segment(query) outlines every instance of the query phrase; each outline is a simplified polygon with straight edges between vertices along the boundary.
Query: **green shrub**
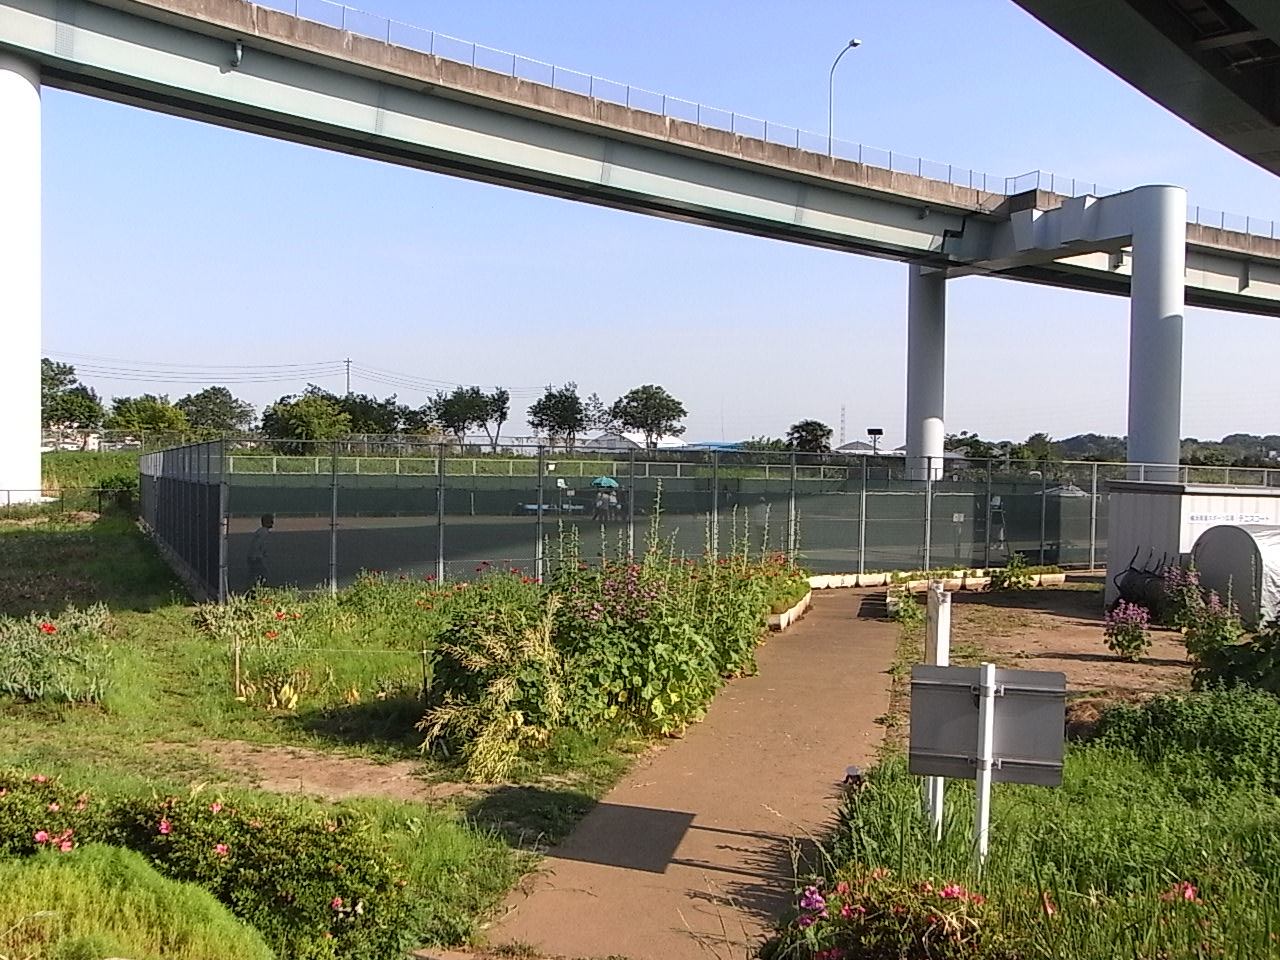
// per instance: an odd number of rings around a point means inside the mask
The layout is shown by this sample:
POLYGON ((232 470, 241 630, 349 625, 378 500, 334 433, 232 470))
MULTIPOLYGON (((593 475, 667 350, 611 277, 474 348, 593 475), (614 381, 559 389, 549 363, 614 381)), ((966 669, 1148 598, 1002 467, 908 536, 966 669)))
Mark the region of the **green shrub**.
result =
POLYGON ((892 618, 905 628, 913 628, 923 626, 926 621, 926 608, 908 591, 904 590, 897 596, 897 605, 892 618))
POLYGON ((400 955, 415 935, 401 868, 367 816, 299 801, 232 803, 196 792, 184 798, 94 797, 46 776, 12 771, 0 774, 0 853, 22 856, 45 851, 70 852, 84 843, 103 841, 142 853, 165 877, 198 884, 227 906, 235 916, 253 925, 281 956, 303 960, 379 960, 400 955))
POLYGON ((213 896, 195 886, 163 878, 138 854, 114 847, 90 846, 67 853, 44 853, 30 858, 0 862, 0 956, 54 960, 99 960, 104 957, 127 957, 136 960, 271 960, 274 955, 257 932, 234 918, 213 896))
POLYGON ((991 570, 991 581, 989 587, 991 591, 1014 590, 1025 590, 1031 588, 1034 579, 1023 554, 1015 552, 1009 556, 1005 566, 991 570))
POLYGON ((43 700, 88 703, 101 702, 107 692, 112 657, 104 639, 110 616, 105 606, 96 605, 84 610, 69 607, 59 616, 0 617, 0 695, 31 701, 43 700))
POLYGON ((1190 785, 1205 777, 1224 783, 1262 788, 1280 793, 1280 697, 1263 691, 1240 687, 1177 695, 1162 695, 1139 705, 1118 704, 1105 711, 1099 721, 1098 739, 1101 744, 1128 748, 1147 761, 1176 769, 1175 779, 1190 785))
POLYGON ((367 819, 335 810, 327 815, 306 804, 242 804, 228 808, 212 797, 196 794, 185 798, 133 799, 120 802, 113 819, 112 840, 146 855, 166 876, 199 884, 228 906, 237 917, 254 925, 281 956, 306 960, 313 958, 381 958, 401 955, 413 937, 399 869, 367 819))

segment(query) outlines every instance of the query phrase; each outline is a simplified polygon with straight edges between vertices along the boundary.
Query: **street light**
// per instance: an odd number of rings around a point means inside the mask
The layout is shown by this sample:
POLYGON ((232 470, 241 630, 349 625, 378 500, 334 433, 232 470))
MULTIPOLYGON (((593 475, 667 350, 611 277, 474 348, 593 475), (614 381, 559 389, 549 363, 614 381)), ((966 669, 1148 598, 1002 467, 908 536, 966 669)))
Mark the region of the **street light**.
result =
POLYGON ((872 446, 872 456, 877 456, 879 438, 884 434, 883 428, 868 428, 867 433, 871 440, 872 446))
POLYGON ((855 38, 850 40, 833 62, 829 78, 829 125, 828 152, 829 156, 833 156, 833 89, 834 71, 840 60, 848 50, 858 47, 861 43, 860 39, 855 38))

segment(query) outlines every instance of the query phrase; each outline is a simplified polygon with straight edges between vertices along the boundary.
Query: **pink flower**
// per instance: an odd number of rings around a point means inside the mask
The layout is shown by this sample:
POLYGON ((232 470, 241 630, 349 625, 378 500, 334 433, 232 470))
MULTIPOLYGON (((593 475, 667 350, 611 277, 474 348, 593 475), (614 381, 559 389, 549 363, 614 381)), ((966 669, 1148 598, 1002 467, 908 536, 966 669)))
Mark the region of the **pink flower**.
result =
POLYGON ((849 893, 849 886, 847 882, 841 881, 836 885, 836 891, 838 894, 845 895, 849 893))
POLYGON ((226 844, 219 843, 214 846, 215 853, 221 856, 227 856, 229 852, 228 848, 226 844))
POLYGON ((60 805, 55 802, 49 804, 47 808, 49 812, 58 812, 60 809, 60 805))
POLYGON ((158 826, 158 833, 162 835, 168 835, 171 831, 171 827, 170 822, 166 819, 161 819, 158 826))
POLYGON ((1052 902, 1047 892, 1043 892, 1042 895, 1042 901, 1044 912, 1048 915, 1052 916, 1058 911, 1052 902))
POLYGON ((64 840, 59 845, 59 850, 62 852, 68 852, 73 849, 74 845, 72 841, 68 840, 64 840))
POLYGON ((48 781, 48 779, 45 775, 37 774, 32 777, 32 781, 40 783, 44 783, 48 781))
POLYGON ((343 901, 341 897, 334 897, 330 904, 331 909, 335 910, 340 910, 343 905, 343 901))
POLYGON ((939 894, 943 898, 950 898, 965 899, 966 893, 963 887, 957 884, 950 884, 943 887, 939 894))
POLYGON ((39 830, 32 835, 35 842, 43 844, 50 840, 50 836, 48 832, 44 830, 39 830))
POLYGON ((215 802, 210 805, 210 809, 212 813, 216 814, 220 812, 224 807, 219 802, 215 802))

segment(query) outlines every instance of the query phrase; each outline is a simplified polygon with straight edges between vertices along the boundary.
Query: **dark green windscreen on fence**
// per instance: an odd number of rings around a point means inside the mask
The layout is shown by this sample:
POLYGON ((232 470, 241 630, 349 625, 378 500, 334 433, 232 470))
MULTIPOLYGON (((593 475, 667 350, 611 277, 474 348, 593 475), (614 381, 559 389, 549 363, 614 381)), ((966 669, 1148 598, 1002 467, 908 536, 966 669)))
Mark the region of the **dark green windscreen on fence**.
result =
POLYGON ((350 584, 364 570, 395 576, 468 578, 494 566, 537 576, 566 553, 587 562, 639 552, 651 543, 679 558, 743 549, 791 554, 815 573, 1001 565, 1016 551, 1033 564, 1099 565, 1105 561, 1106 477, 1124 470, 1106 464, 947 462, 931 476, 910 473, 905 458, 706 451, 496 455, 402 442, 387 450, 340 444, 291 444, 283 450, 224 448, 218 443, 149 455, 154 476, 143 480, 143 511, 158 537, 215 589, 222 571, 231 592, 247 590, 253 577, 308 588, 350 584), (250 549, 265 514, 273 523, 259 567, 250 565, 250 549))

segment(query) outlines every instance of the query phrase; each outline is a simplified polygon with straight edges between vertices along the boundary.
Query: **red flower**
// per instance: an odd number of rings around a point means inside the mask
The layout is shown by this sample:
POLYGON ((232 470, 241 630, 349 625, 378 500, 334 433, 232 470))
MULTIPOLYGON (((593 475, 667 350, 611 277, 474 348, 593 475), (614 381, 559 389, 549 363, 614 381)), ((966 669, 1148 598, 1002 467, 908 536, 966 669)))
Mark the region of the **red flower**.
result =
POLYGON ((57 632, 57 628, 54 624, 47 622, 43 622, 39 624, 39 629, 46 634, 53 634, 57 632))
POLYGON ((275 615, 275 619, 280 620, 284 620, 287 616, 281 612, 277 612, 275 615))
POLYGON ((278 635, 276 631, 266 631, 266 637, 270 639, 275 639, 278 635))

